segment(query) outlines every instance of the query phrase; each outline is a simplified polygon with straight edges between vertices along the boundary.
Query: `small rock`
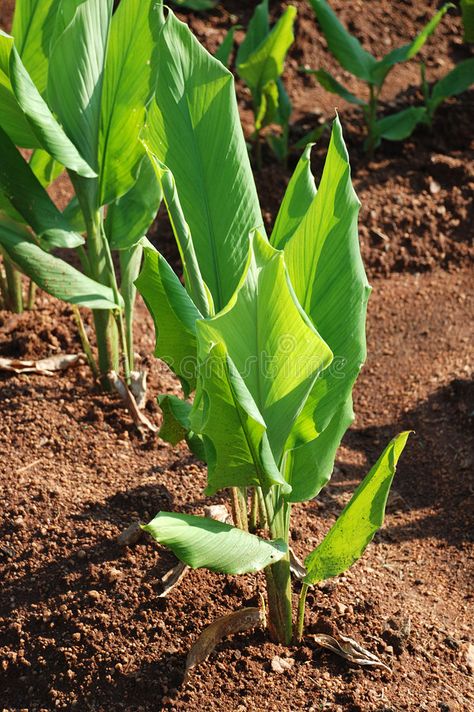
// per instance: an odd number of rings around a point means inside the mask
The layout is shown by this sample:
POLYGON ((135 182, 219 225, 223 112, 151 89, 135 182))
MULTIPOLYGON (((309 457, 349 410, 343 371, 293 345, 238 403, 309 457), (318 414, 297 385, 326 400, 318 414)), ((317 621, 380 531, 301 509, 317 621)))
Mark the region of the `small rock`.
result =
POLYGON ((469 643, 465 656, 467 666, 471 672, 473 675, 474 673, 474 644, 470 643, 469 643))
POLYGON ((440 192, 441 188, 440 184, 433 180, 431 180, 429 186, 430 193, 434 195, 440 192))
POLYGON ((141 527, 139 521, 132 523, 128 528, 118 535, 117 539, 117 543, 121 546, 131 546, 137 543, 142 537, 144 533, 141 527))
POLYGON ((106 571, 106 578, 109 583, 114 583, 121 579, 122 577, 122 572, 116 568, 113 567, 106 571))
POLYGON ((81 560, 85 559, 87 555, 86 551, 82 549, 77 552, 77 555, 80 560, 81 560))
POLYGON ((347 611, 347 606, 344 604, 340 602, 336 602, 335 606, 337 611, 339 615, 344 615, 347 611))
POLYGON ((282 658, 279 656, 274 656, 271 662, 271 667, 273 671, 280 674, 292 668, 294 664, 294 659, 290 658, 282 658))
POLYGON ((90 590, 89 592, 88 590, 88 595, 91 599, 96 601, 100 599, 100 593, 96 590, 90 590))

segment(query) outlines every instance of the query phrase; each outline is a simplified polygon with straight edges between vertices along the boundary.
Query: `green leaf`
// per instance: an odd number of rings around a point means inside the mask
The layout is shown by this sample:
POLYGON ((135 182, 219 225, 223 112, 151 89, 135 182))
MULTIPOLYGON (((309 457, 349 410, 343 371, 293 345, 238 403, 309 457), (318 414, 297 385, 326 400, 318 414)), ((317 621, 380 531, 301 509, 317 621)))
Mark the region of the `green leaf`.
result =
POLYGON ((61 122, 67 135, 77 147, 89 166, 98 171, 98 150, 101 115, 101 101, 106 49, 112 12, 113 0, 62 0, 59 6, 50 55, 48 79, 48 101, 61 122))
POLYGON ((436 109, 446 98, 457 95, 467 90, 474 82, 474 57, 460 62, 457 66, 436 83, 433 88, 428 104, 431 115, 436 109))
POLYGON ((228 68, 229 67, 230 59, 233 49, 235 32, 240 29, 242 29, 240 25, 235 25, 229 29, 221 44, 215 52, 214 54, 215 58, 222 62, 223 65, 228 68))
POLYGON ((15 45, 30 77, 40 93, 44 94, 47 84, 48 62, 50 43, 53 32, 57 12, 61 0, 16 0, 12 30, 12 34, 15 39, 15 45))
POLYGON ((66 220, 50 198, 28 164, 3 130, 0 127, 0 148, 2 155, 2 159, 0 163, 0 188, 11 203, 39 236, 43 238, 50 247, 75 247, 84 243, 84 238, 71 230, 66 220))
POLYGON ((330 73, 325 70, 322 69, 318 70, 304 70, 306 74, 314 75, 323 88, 330 92, 339 96, 349 103, 361 106, 367 106, 367 102, 359 98, 353 94, 336 80, 330 73))
MULTIPOLYGON (((192 420, 193 428, 211 440, 216 458, 209 458, 209 488, 250 484, 264 476, 276 483, 282 482, 273 465, 269 472, 259 472, 260 453, 264 435, 268 440, 274 463, 280 463, 284 445, 308 394, 319 374, 331 362, 331 351, 308 320, 296 299, 289 283, 282 253, 275 250, 257 233, 253 238, 245 277, 227 308, 211 319, 197 321, 200 366, 200 384, 205 396, 201 427, 192 420), (234 469, 239 472, 240 481, 234 481, 234 469), (251 441, 251 447, 245 446, 245 441, 251 441), (245 477, 252 479, 245 483, 245 477)), ((261 486, 268 487, 268 482, 260 481, 261 486)))
POLYGON ((474 43, 474 4, 473 0, 460 0, 460 4, 462 15, 463 26, 464 34, 463 39, 465 43, 474 43))
POLYGON ((372 71, 376 64, 376 59, 362 47, 359 41, 345 29, 328 3, 324 0, 309 0, 312 6, 327 42, 329 49, 344 69, 363 80, 369 82, 372 78, 372 71))
POLYGON ((190 413, 192 408, 192 403, 172 395, 165 394, 158 397, 158 402, 162 412, 163 419, 159 434, 162 439, 174 445, 185 439, 191 451, 201 460, 205 461, 205 451, 202 438, 191 431, 190 413))
POLYGON ((13 39, 0 29, 0 125, 9 136, 15 145, 27 148, 34 148, 38 146, 38 141, 19 106, 12 88, 10 78, 10 57, 13 45, 13 39))
POLYGON ((309 144, 300 159, 287 187, 270 239, 271 245, 277 249, 282 249, 291 237, 306 214, 317 192, 311 169, 310 155, 313 144, 309 144))
POLYGON ((412 42, 406 45, 397 48, 387 54, 379 61, 375 65, 372 69, 372 82, 381 87, 388 73, 394 65, 407 61, 414 57, 420 50, 430 36, 436 29, 438 25, 448 10, 456 6, 451 3, 446 3, 433 17, 425 26, 412 42))
POLYGON ((176 5, 193 10, 198 11, 202 11, 212 9, 216 4, 216 0, 173 0, 176 5))
POLYGON ((247 61, 248 57, 261 45, 270 32, 268 0, 263 0, 255 9, 251 19, 249 23, 245 37, 238 49, 236 59, 237 66, 247 61))
POLYGON ((361 557, 365 549, 383 522, 386 504, 398 460, 404 448, 410 432, 403 432, 391 441, 377 462, 356 490, 350 501, 320 545, 306 558, 305 563, 308 572, 303 582, 310 585, 342 573, 361 557))
POLYGON ((3 56, 9 55, 9 75, 12 91, 20 108, 27 120, 40 145, 46 150, 58 161, 79 174, 88 177, 94 177, 95 173, 80 155, 74 145, 67 136, 52 114, 48 106, 33 83, 24 66, 16 49, 13 45, 13 38, 0 32, 0 40, 3 56))
POLYGON ((154 320, 156 337, 155 355, 165 361, 180 379, 186 392, 194 389, 196 381, 196 320, 202 317, 176 275, 163 257, 155 249, 145 248, 144 253, 144 262, 141 273, 135 283, 147 306, 154 320))
POLYGON ((99 146, 100 184, 100 205, 110 203, 133 187, 145 149, 138 139, 145 122, 146 107, 153 93, 154 55, 162 8, 154 0, 122 0, 112 19, 103 81, 99 146))
POLYGON ((135 184, 127 193, 109 205, 105 222, 105 229, 111 248, 120 250, 129 248, 147 233, 157 214, 162 198, 161 186, 154 169, 146 155, 144 155, 135 184))
POLYGON ((143 527, 157 541, 171 549, 177 558, 192 568, 206 568, 217 572, 229 574, 241 574, 259 571, 283 558, 287 552, 287 547, 283 540, 266 540, 227 524, 208 518, 190 515, 160 512, 149 524, 143 527))
POLYGON ((297 11, 295 7, 289 6, 262 43, 244 61, 236 65, 239 76, 245 81, 259 102, 262 93, 269 82, 276 82, 283 72, 285 57, 294 40, 293 27, 297 11))
POLYGON ((40 148, 34 150, 29 161, 30 167, 42 186, 45 188, 55 181, 64 170, 64 166, 53 158, 50 154, 40 148))
POLYGON ((425 107, 410 107, 406 109, 388 116, 376 122, 374 131, 377 145, 382 138, 393 141, 400 141, 410 136, 418 124, 424 121, 426 117, 426 111, 425 107))
POLYGON ((314 494, 320 487, 319 483, 330 475, 335 454, 341 438, 341 422, 350 423, 347 405, 353 386, 366 356, 365 325, 367 303, 370 291, 360 253, 357 226, 359 202, 352 187, 348 154, 344 142, 338 117, 334 122, 330 144, 320 185, 310 207, 284 248, 286 262, 292 285, 303 308, 312 320, 321 336, 334 352, 334 362, 319 377, 303 408, 287 443, 287 449, 296 448, 291 458, 291 468, 287 475, 292 485, 291 501, 309 498, 307 494, 314 485, 314 494), (320 435, 330 424, 337 413, 343 414, 331 425, 332 441, 327 437, 320 441, 320 435), (325 472, 315 472, 315 462, 326 462, 325 472))
POLYGON ((0 243, 14 263, 42 289, 56 298, 81 306, 97 309, 117 309, 123 305, 115 303, 112 289, 92 280, 64 261, 46 252, 31 241, 31 235, 24 229, 14 223, 0 220, 0 243))
POLYGON ((244 269, 248 248, 248 236, 251 230, 262 225, 262 218, 236 103, 233 77, 219 61, 209 55, 193 36, 187 26, 180 22, 169 12, 158 45, 160 72, 154 100, 149 111, 145 141, 152 151, 173 173, 185 218, 189 226, 202 275, 211 292, 217 311, 225 306, 235 290, 244 269))

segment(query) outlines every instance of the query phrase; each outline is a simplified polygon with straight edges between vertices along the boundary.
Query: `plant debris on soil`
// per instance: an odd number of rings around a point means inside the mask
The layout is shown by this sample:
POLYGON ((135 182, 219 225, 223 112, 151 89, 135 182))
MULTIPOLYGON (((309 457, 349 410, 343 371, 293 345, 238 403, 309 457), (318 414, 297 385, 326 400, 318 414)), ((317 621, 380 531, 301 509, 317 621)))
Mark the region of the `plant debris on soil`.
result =
MULTIPOLYGON (((208 659, 190 670, 185 683, 186 657, 206 625, 238 609, 259 606, 264 576, 226 576, 192 570, 163 598, 163 576, 177 564, 173 556, 144 536, 123 546, 116 538, 135 522, 148 520, 162 509, 201 514, 205 506, 226 502, 225 494, 204 498, 205 468, 183 445, 172 448, 150 432, 143 440, 118 396, 98 391, 85 362, 51 377, 40 373, 0 373, 0 491, 4 509, 0 524, 0 708, 7 712, 63 710, 98 711, 215 710, 244 712, 310 710, 342 712, 461 711, 474 709, 473 677, 474 489, 473 276, 472 263, 474 159, 472 123, 474 95, 471 91, 440 108, 432 133, 422 130, 402 144, 384 143, 371 162, 363 155, 360 117, 337 99, 362 209, 360 222, 363 255, 374 290, 368 312, 368 359, 354 393, 356 421, 344 439, 331 482, 316 500, 293 507, 293 551, 300 558, 319 542, 390 438, 403 429, 415 430, 398 469, 384 525, 362 559, 347 573, 313 588, 308 595, 307 632, 302 644, 286 648, 271 643, 261 627, 223 639, 208 659), (349 636, 392 670, 355 667, 315 642, 316 635, 349 636)), ((32 361, 82 350, 70 307, 40 293, 37 310, 18 315, 0 311, 0 357, 32 361)), ((285 77, 295 107, 296 135, 333 116, 335 99, 297 71, 298 65, 323 66, 350 83, 328 54, 309 7, 300 1, 296 40, 285 77)), ((437 6, 437 2, 335 2, 331 3, 368 49, 380 54, 411 39, 437 6)), ((146 417, 159 426, 156 395, 180 388, 164 364, 153 358, 154 334, 151 317, 140 301, 137 309, 136 342, 140 367, 149 369, 146 417)), ((437 79, 470 52, 461 42, 459 16, 450 14, 421 53, 430 78, 437 79)), ((210 14, 182 14, 203 42, 213 51, 231 23, 247 24, 255 3, 224 2, 210 14)), ((266 221, 270 226, 298 156, 292 153, 287 170, 270 157, 257 179, 266 221)), ((420 100, 405 89, 419 82, 416 61, 393 71, 383 98, 388 108, 420 100)), ((157 245, 176 263, 176 252, 166 220, 159 218, 152 234, 157 245)), ((239 84, 238 93, 245 131, 251 131, 249 97, 239 84)), ((328 137, 315 150, 314 171, 319 178, 328 137)), ((0 5, 0 25, 9 28, 11 3, 0 5)), ((286 3, 274 2, 275 17, 286 3)))

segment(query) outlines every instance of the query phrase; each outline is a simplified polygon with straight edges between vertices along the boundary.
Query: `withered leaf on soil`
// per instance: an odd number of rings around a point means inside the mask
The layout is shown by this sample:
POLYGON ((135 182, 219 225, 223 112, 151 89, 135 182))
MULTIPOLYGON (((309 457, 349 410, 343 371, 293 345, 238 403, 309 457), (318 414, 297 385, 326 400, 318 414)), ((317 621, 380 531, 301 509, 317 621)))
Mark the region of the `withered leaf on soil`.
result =
POLYGON ((364 648, 358 643, 348 636, 340 635, 339 640, 330 635, 321 633, 313 636, 314 641, 320 646, 330 650, 352 664, 365 667, 380 667, 390 672, 392 670, 374 654, 364 648))
POLYGON ((186 672, 185 679, 190 669, 202 662, 210 655, 221 640, 226 637, 233 634, 251 629, 260 625, 262 621, 260 609, 255 607, 249 607, 231 613, 217 619, 205 629, 192 647, 187 657, 186 664, 186 672))
POLYGON ((293 658, 283 658, 277 655, 272 658, 271 665, 272 670, 277 673, 280 674, 292 668, 295 662, 293 658))
POLYGON ((138 370, 130 372, 131 380, 130 389, 136 401, 138 409, 141 410, 145 407, 146 402, 147 382, 147 372, 144 370, 139 371, 138 370))
POLYGON ((18 374, 23 373, 35 373, 43 375, 52 375, 56 372, 80 364, 81 354, 59 354, 47 358, 36 360, 23 360, 0 357, 0 370, 11 372, 18 374))
POLYGON ((142 432, 144 428, 154 433, 159 429, 149 420, 145 414, 141 412, 133 394, 126 384, 115 371, 110 371, 107 375, 111 384, 124 402, 137 428, 142 432))
POLYGON ((232 517, 225 505, 221 504, 215 505, 204 506, 204 515, 217 521, 220 521, 228 524, 232 524, 232 517))
POLYGON ((187 565, 180 561, 174 567, 165 573, 161 579, 163 586, 164 586, 162 592, 157 596, 164 599, 181 581, 188 572, 189 568, 187 565))

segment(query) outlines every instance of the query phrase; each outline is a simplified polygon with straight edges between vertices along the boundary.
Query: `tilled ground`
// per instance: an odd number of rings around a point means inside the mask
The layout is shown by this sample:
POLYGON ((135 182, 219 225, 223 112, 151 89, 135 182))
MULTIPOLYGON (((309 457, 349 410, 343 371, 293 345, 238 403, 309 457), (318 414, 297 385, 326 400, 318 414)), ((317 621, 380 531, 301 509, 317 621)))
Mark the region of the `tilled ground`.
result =
MULTIPOLYGON (((473 301, 472 262, 474 164, 472 134, 473 92, 441 108, 432 133, 420 131, 407 143, 385 144, 370 163, 360 149, 363 137, 359 116, 337 99, 353 166, 354 182, 362 203, 361 238, 363 255, 374 289, 369 308, 369 359, 355 390, 356 423, 346 436, 331 483, 318 499, 293 509, 293 547, 302 556, 319 541, 388 440, 401 429, 415 429, 399 467, 385 525, 362 560, 350 572, 314 590, 308 598, 307 635, 303 645, 285 650, 268 642, 262 631, 239 635, 220 645, 215 654, 182 684, 186 652, 202 628, 218 616, 245 605, 257 605, 264 589, 262 577, 223 577, 202 571, 189 574, 167 600, 158 598, 160 576, 174 564, 171 556, 146 539, 129 550, 120 548, 114 537, 135 519, 145 520, 163 508, 202 513, 205 471, 184 447, 170 448, 156 439, 141 441, 118 401, 94 389, 85 365, 55 377, 0 375, 0 490, 5 511, 0 526, 0 706, 5 710, 188 710, 291 711, 299 709, 347 711, 472 710, 472 664, 473 507, 472 412, 473 301), (314 632, 346 633, 380 656, 394 672, 358 670, 318 648, 311 637, 314 632), (292 668, 280 675, 270 668, 274 655, 295 659, 292 668)), ((41 294, 36 311, 18 317, 0 311, 0 355, 27 358, 81 350, 69 308, 41 294)), ((285 76, 295 108, 293 138, 332 116, 336 100, 298 72, 298 65, 323 66, 338 75, 305 2, 298 2, 297 38, 285 76)), ((411 39, 437 6, 435 1, 348 3, 334 0, 333 5, 371 51, 380 54, 411 39)), ((432 79, 439 78, 470 51, 460 41, 459 18, 450 14, 421 54, 432 79)), ((137 347, 150 373, 148 416, 158 422, 155 395, 178 388, 166 369, 150 356, 153 346, 152 322, 141 304, 137 328, 137 347)), ((255 3, 224 2, 210 15, 184 15, 204 43, 213 51, 231 22, 246 23, 255 3)), ((269 157, 257 179, 266 223, 271 225, 298 154, 292 153, 286 170, 269 157)), ((383 110, 419 101, 418 93, 405 88, 419 80, 416 62, 395 69, 386 85, 383 110)), ((165 220, 159 219, 152 237, 175 263, 176 257, 165 220)), ((251 132, 250 96, 238 83, 238 97, 246 134, 251 132)), ((314 173, 320 175, 327 144, 327 134, 315 150, 314 173)), ((0 25, 8 27, 12 2, 0 3, 0 25)), ((57 203, 65 204, 68 187, 61 183, 52 190, 57 203)), ((354 91, 361 89, 342 71, 337 77, 354 91)), ((273 3, 275 17, 286 3, 273 3)))

